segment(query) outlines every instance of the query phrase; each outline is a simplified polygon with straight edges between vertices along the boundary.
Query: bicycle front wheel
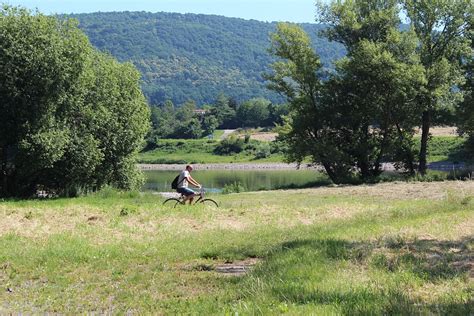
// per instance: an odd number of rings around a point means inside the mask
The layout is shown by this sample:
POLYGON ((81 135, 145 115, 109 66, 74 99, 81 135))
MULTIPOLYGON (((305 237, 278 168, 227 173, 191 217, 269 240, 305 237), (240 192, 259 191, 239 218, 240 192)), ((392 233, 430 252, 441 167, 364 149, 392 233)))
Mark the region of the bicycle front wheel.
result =
POLYGON ((203 204, 215 207, 219 207, 218 203, 214 200, 209 198, 206 198, 202 200, 198 203, 203 203, 203 204))
POLYGON ((163 205, 172 206, 174 208, 178 205, 182 204, 181 203, 181 201, 177 198, 170 198, 166 199, 163 203, 163 205))

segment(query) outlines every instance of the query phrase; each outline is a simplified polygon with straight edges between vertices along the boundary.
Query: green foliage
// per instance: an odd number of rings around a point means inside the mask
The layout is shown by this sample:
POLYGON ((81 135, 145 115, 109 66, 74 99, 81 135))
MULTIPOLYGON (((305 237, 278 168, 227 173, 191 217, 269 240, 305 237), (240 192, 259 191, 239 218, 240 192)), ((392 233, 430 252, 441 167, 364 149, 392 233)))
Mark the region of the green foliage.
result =
POLYGON ((220 94, 214 103, 205 106, 201 109, 197 110, 194 101, 189 101, 182 105, 175 108, 171 101, 166 101, 163 105, 157 106, 153 106, 151 112, 152 130, 147 138, 148 140, 147 149, 154 148, 156 142, 160 139, 165 138, 188 139, 195 139, 211 135, 217 127, 225 129, 244 127, 264 127, 273 126, 281 121, 283 115, 287 114, 288 110, 287 105, 276 105, 265 99, 261 98, 257 98, 249 100, 239 105, 236 101, 222 94, 220 94))
POLYGON ((269 157, 271 154, 271 146, 270 144, 265 142, 261 142, 255 151, 255 158, 257 159, 261 159, 269 157))
POLYGON ((214 115, 218 123, 218 127, 225 129, 231 129, 239 127, 239 123, 237 115, 237 111, 238 105, 236 100, 229 98, 225 95, 221 93, 210 107, 211 114, 214 115))
MULTIPOLYGON (((279 104, 283 100, 279 95, 266 89, 261 73, 268 71, 268 65, 274 60, 267 50, 269 33, 275 30, 276 24, 211 15, 166 13, 128 12, 111 12, 107 13, 76 14, 70 16, 79 20, 81 29, 87 34, 94 46, 103 51, 107 51, 120 60, 132 61, 142 74, 142 88, 151 104, 159 104, 171 99, 174 104, 181 104, 190 99, 195 100, 200 105, 212 103, 217 95, 222 92, 241 102, 260 96, 279 104)), ((321 56, 326 67, 331 67, 331 61, 344 55, 344 49, 339 45, 318 37, 317 33, 323 26, 312 24, 302 24, 313 39, 313 46, 321 56)))
MULTIPOLYGON (((464 99, 457 109, 457 124, 462 133, 469 135, 469 139, 466 145, 466 150, 470 153, 471 161, 474 161, 474 97, 473 93, 474 87, 474 80, 473 76, 474 66, 474 55, 472 52, 466 62, 464 67, 465 73, 465 83, 462 87, 464 95, 464 99)), ((471 14, 468 25, 466 37, 470 40, 471 53, 474 49, 474 15, 471 14)))
MULTIPOLYGON (((468 158, 464 154, 464 147, 466 139, 462 137, 446 136, 437 136, 431 138, 429 143, 428 150, 428 160, 431 161, 448 160, 456 162, 457 161, 464 161, 468 158)), ((416 143, 419 147, 420 140, 421 139, 417 138, 416 143)))
POLYGON ((148 108, 138 84, 140 75, 131 64, 120 64, 109 56, 94 50, 83 33, 77 27, 76 22, 47 17, 39 13, 31 14, 28 10, 4 6, 0 12, 0 97, 2 101, 0 105, 0 150, 1 156, 0 195, 28 196, 34 194, 38 187, 63 195, 73 195, 80 192, 98 189, 107 184, 125 189, 138 188, 143 180, 135 166, 134 157, 148 128, 148 108))
POLYGON ((214 153, 221 155, 231 155, 242 152, 243 151, 245 142, 243 141, 245 140, 234 135, 231 135, 220 142, 216 147, 214 151, 214 153))
POLYGON ((437 1, 419 0, 404 0, 402 3, 409 19, 411 27, 417 35, 419 40, 418 51, 421 64, 425 73, 426 81, 418 93, 417 100, 421 106, 418 116, 422 124, 422 137, 419 154, 419 171, 423 174, 426 170, 426 160, 430 126, 440 110, 445 111, 446 107, 452 107, 454 103, 458 101, 461 95, 459 89, 452 89, 453 86, 462 84, 463 78, 462 62, 472 58, 472 46, 468 34, 474 10, 473 2, 469 0, 437 1))
POLYGON ((417 106, 412 100, 424 78, 415 53, 416 43, 413 32, 399 33, 396 3, 360 2, 333 2, 323 7, 322 18, 334 26, 324 32, 329 38, 340 41, 348 49, 348 56, 337 63, 336 70, 325 83, 321 81, 322 75, 318 73, 321 67, 317 56, 311 48, 307 35, 297 26, 281 24, 272 38, 272 52, 283 60, 273 64, 274 73, 268 77, 271 81, 270 87, 284 94, 289 99, 291 112, 280 129, 280 139, 289 145, 287 158, 291 161, 301 162, 308 156, 312 162, 322 164, 333 182, 353 182, 353 174, 365 181, 381 174, 381 163, 395 148, 400 152, 397 158, 413 171, 411 140, 415 123, 411 117, 417 106), (355 174, 354 166, 358 167, 355 174))
POLYGON ((148 140, 147 149, 154 148, 159 139, 164 138, 173 138, 196 139, 200 138, 204 135, 212 134, 217 125, 217 121, 215 117, 211 115, 203 115, 196 113, 196 107, 194 101, 189 101, 176 109, 171 101, 167 101, 162 106, 152 107, 151 113, 152 129, 147 138, 148 140))
POLYGON ((234 183, 226 184, 224 187, 222 191, 223 194, 239 193, 247 191, 244 185, 240 182, 232 182, 234 183))
POLYGON ((267 125, 265 124, 269 119, 271 102, 265 99, 261 98, 255 98, 242 103, 238 108, 237 113, 238 118, 241 123, 241 127, 261 127, 267 125))

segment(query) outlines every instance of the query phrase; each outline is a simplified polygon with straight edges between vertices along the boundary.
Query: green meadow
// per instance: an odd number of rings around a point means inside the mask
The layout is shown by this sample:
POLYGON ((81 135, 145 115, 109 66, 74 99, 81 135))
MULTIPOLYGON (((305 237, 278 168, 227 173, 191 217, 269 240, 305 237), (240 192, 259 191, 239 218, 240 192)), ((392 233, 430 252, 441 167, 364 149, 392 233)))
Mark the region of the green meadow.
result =
POLYGON ((211 196, 220 202, 219 209, 198 206, 171 208, 161 206, 163 199, 160 195, 137 193, 124 193, 108 190, 86 197, 71 199, 0 201, 0 314, 77 313, 235 314, 280 314, 297 315, 320 314, 453 314, 466 315, 472 313, 474 292, 472 260, 474 245, 474 181, 451 181, 447 182, 401 182, 362 186, 340 186, 306 189, 254 192, 211 196), (237 267, 242 273, 226 273, 237 267))
MULTIPOLYGON (((216 147, 220 144, 219 136, 215 136, 214 139, 168 139, 160 140, 158 148, 141 152, 138 156, 139 163, 173 164, 198 163, 235 163, 248 162, 257 163, 284 162, 284 157, 283 153, 276 150, 271 150, 263 157, 259 156, 259 147, 272 142, 252 140, 252 144, 251 149, 229 155, 220 155, 215 152, 216 147)), ((432 137, 428 147, 428 162, 448 161, 455 162, 465 161, 469 159, 469 154, 465 152, 463 148, 466 138, 458 136, 437 135, 432 137)), ((415 148, 419 147, 420 138, 415 136, 415 148)), ((218 130, 214 135, 221 135, 224 131, 218 130)))

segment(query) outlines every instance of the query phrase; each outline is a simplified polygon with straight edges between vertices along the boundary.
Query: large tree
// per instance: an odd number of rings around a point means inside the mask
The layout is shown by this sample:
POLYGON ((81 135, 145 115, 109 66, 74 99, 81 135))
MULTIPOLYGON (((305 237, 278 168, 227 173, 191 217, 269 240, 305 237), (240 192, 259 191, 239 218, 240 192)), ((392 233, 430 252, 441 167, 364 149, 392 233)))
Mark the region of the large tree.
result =
POLYGON ((238 107, 237 114, 238 119, 240 122, 242 127, 262 127, 266 125, 268 121, 270 113, 269 110, 271 103, 270 101, 263 98, 255 98, 244 102, 238 107))
POLYGON ((322 32, 325 36, 344 45, 348 52, 347 57, 338 62, 337 72, 328 83, 326 91, 329 99, 341 114, 351 119, 350 127, 344 129, 352 131, 352 141, 345 146, 354 147, 351 151, 364 179, 380 174, 380 161, 389 158, 393 161, 402 163, 412 173, 414 169, 414 155, 412 143, 413 129, 417 122, 414 118, 419 107, 414 101, 417 92, 424 82, 424 74, 416 52, 417 43, 414 32, 401 32, 399 28, 400 22, 397 1, 381 1, 373 0, 365 1, 349 0, 347 1, 333 1, 328 4, 318 3, 318 21, 329 25, 328 29, 322 32))
POLYGON ((411 26, 418 36, 419 42, 418 48, 421 62, 427 79, 418 96, 418 101, 422 109, 419 115, 419 120, 422 132, 419 156, 419 170, 423 175, 426 171, 427 165, 426 158, 431 124, 436 113, 452 100, 457 99, 460 94, 454 87, 462 83, 463 79, 462 63, 472 53, 466 33, 469 19, 472 18, 473 8, 472 0, 402 0, 403 4, 411 26))
POLYGON ((345 118, 334 114, 334 108, 322 100, 325 88, 321 79, 321 72, 322 66, 318 56, 311 47, 310 40, 307 34, 297 25, 284 23, 280 23, 277 27, 277 32, 272 35, 272 41, 271 52, 281 59, 272 64, 273 73, 265 75, 270 82, 269 87, 283 94, 288 100, 291 112, 285 120, 285 124, 279 128, 279 138, 289 146, 286 154, 287 160, 300 163, 309 158, 313 164, 321 164, 331 179, 336 183, 346 182, 350 176, 354 163, 352 158, 345 149, 339 136, 339 124, 334 122, 345 118))
POLYGON ((0 151, 1 155, 0 192, 1 196, 27 196, 35 193, 36 189, 43 188, 62 194, 74 194, 81 190, 87 191, 97 189, 107 184, 126 189, 139 187, 140 179, 133 157, 140 145, 148 127, 149 110, 139 87, 139 74, 131 64, 120 64, 110 57, 94 50, 83 33, 78 30, 76 21, 60 20, 20 8, 5 6, 0 9, 0 111, 0 151))
POLYGON ((466 59, 464 67, 465 71, 465 82, 462 88, 464 95, 463 101, 457 109, 458 125, 459 131, 463 134, 467 134, 469 137, 467 143, 467 149, 470 154, 470 160, 474 162, 474 97, 473 93, 474 87, 474 80, 473 76, 474 68, 474 15, 471 15, 469 22, 467 35, 470 41, 471 49, 471 55, 466 59))
POLYGON ((364 181, 381 174, 381 162, 389 157, 404 163, 409 170, 413 170, 413 155, 411 143, 414 121, 410 119, 414 104, 413 100, 417 90, 424 78, 415 52, 416 44, 413 33, 402 33, 398 31, 398 17, 395 2, 365 1, 331 2, 321 7, 321 18, 332 25, 325 33, 329 38, 339 41, 347 47, 348 56, 337 63, 336 72, 329 76, 329 80, 322 82, 319 72, 320 66, 316 55, 307 44, 307 38, 297 26, 282 24, 272 39, 272 52, 282 59, 273 65, 274 73, 267 78, 272 82, 270 87, 286 95, 290 103, 291 111, 286 127, 282 129, 281 137, 289 144, 289 159, 300 162, 309 156, 313 162, 322 164, 333 181, 338 182, 350 181, 353 174, 364 181))

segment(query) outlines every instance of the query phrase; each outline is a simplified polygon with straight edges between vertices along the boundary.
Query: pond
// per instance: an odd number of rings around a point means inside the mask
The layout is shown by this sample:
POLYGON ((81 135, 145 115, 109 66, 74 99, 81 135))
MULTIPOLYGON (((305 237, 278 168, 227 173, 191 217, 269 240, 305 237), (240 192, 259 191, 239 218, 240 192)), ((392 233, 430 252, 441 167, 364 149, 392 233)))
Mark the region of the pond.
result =
MULTIPOLYGON (((327 177, 319 172, 312 170, 197 170, 192 172, 192 176, 210 192, 219 192, 223 190, 226 185, 231 185, 235 183, 239 183, 248 191, 294 188, 322 185, 330 183, 327 177)), ((151 191, 166 192, 172 191, 171 187, 171 183, 179 171, 148 170, 144 172, 146 176, 146 183, 143 189, 151 191)))

